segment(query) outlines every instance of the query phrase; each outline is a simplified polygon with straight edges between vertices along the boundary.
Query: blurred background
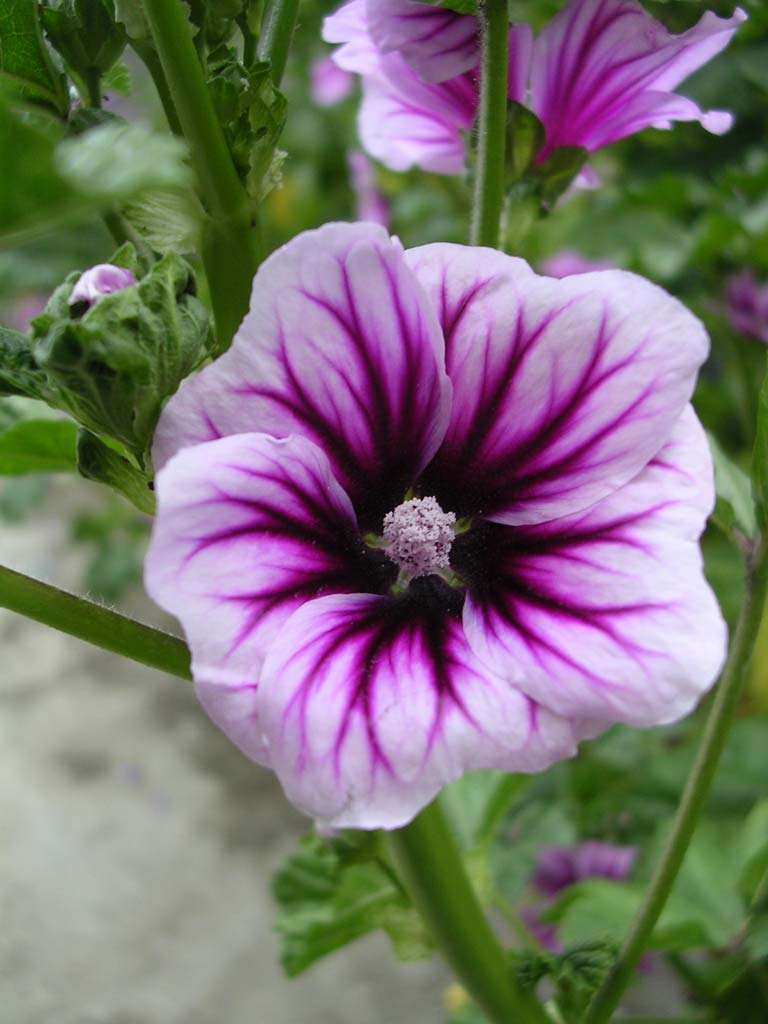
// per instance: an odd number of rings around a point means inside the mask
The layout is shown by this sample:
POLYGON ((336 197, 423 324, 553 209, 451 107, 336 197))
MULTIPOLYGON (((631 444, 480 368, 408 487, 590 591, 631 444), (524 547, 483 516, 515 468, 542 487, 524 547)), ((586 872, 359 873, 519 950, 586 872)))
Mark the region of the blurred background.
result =
MULTIPOLYGON (((269 879, 309 824, 288 806, 270 775, 245 760, 200 713, 189 686, 101 653, 22 619, 0 611, 0 1021, 4 1024, 283 1024, 426 1023, 462 1018, 465 1009, 436 960, 397 965, 380 934, 359 940, 290 982, 281 973, 269 879)), ((647 131, 597 154, 590 162, 603 182, 598 189, 567 194, 518 244, 515 253, 554 273, 547 259, 564 254, 640 272, 678 296, 708 324, 714 348, 696 394, 696 409, 734 465, 747 469, 768 332, 768 4, 746 0, 749 17, 728 49, 682 87, 703 106, 734 111, 733 131, 718 139, 695 124, 677 125, 672 132, 647 131)), ((333 4, 305 1, 286 78, 289 109, 282 180, 264 205, 269 249, 326 220, 372 217, 387 222, 405 245, 466 240, 469 192, 466 181, 417 173, 398 175, 366 162, 355 139, 356 88, 329 79, 319 25, 333 4)), ((636 876, 641 880, 680 791, 700 728, 701 713, 677 727, 640 733, 617 729, 586 747, 579 759, 538 779, 515 801, 492 856, 499 886, 512 903, 536 903, 532 879, 539 847, 596 838, 636 849, 636 876)), ((0 562, 168 627, 140 590, 149 521, 105 488, 64 475, 0 477, 0 562)), ((724 845, 764 794, 768 731, 768 626, 766 621, 751 678, 689 869, 676 892, 710 947, 727 947, 740 922, 723 870, 724 845)), ((0 322, 23 331, 67 273, 107 260, 114 246, 99 221, 84 220, 0 256, 0 322)), ((710 527, 704 542, 706 571, 732 624, 741 602, 742 556, 728 521, 710 527)), ((163 128, 162 115, 142 67, 127 55, 107 94, 107 108, 163 128)), ((670 1016, 681 1003, 681 984, 660 961, 640 977, 632 997, 637 1006, 670 1016)), ((677 32, 691 26, 707 8, 729 16, 732 4, 673 1, 643 5, 677 32)), ((747 996, 722 1019, 748 1022, 768 1020, 765 970, 753 979, 763 1003, 747 996)), ((545 0, 512 3, 513 16, 539 25, 562 5, 545 0)), ((15 400, 0 400, 0 428, 15 417, 15 400)), ((562 926, 579 933, 578 900, 562 926)))

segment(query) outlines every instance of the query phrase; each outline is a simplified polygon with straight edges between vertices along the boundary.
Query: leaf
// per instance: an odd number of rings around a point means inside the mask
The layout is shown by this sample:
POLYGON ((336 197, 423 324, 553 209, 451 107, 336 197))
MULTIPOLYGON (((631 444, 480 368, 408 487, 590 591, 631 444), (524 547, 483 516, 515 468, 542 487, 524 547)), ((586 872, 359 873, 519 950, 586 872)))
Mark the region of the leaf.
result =
POLYGON ((129 96, 132 90, 132 76, 129 68, 124 62, 117 62, 102 78, 102 88, 105 93, 115 92, 122 96, 129 96))
POLYGON ((713 516, 716 523, 726 534, 731 535, 734 527, 741 531, 747 538, 753 537, 756 529, 755 513, 749 477, 724 451, 715 436, 708 431, 707 435, 713 459, 717 500, 713 516))
POLYGON ((6 328, 0 328, 0 396, 17 395, 45 400, 48 393, 46 376, 36 363, 33 356, 29 339, 20 333, 6 328))
POLYGON ((48 419, 22 420, 0 432, 0 475, 13 476, 35 473, 74 472, 77 467, 75 452, 76 426, 71 421, 48 419))
POLYGON ((541 121, 530 109, 516 101, 509 101, 507 133, 508 137, 508 149, 513 181, 517 181, 530 166, 544 141, 545 130, 541 121))
POLYGON ((440 7, 462 14, 477 14, 479 7, 478 0, 424 0, 422 1, 432 6, 440 7))
MULTIPOLYGON (((69 105, 63 79, 55 70, 42 39, 35 0, 5 0, 0 6, 0 77, 5 77, 21 88, 21 97, 47 101, 59 114, 66 114, 69 105)), ((4 148, 0 146, 0 152, 6 153, 4 148)))
POLYGON ((453 830, 462 847, 468 849, 490 840, 516 797, 529 781, 530 777, 489 770, 468 772, 443 790, 441 798, 444 808, 450 819, 453 830))
POLYGON ((186 162, 186 146, 181 140, 168 134, 156 133, 141 125, 129 125, 121 122, 104 124, 77 137, 63 141, 57 149, 55 163, 59 174, 74 190, 93 204, 102 205, 117 201, 123 202, 151 189, 185 187, 192 183, 192 174, 186 162))
POLYGON ((751 901, 755 892, 768 871, 768 800, 764 800, 756 804, 747 817, 737 838, 735 848, 736 865, 740 892, 747 903, 751 901))
POLYGON ((148 477, 137 469, 117 451, 107 445, 89 431, 81 429, 77 435, 77 469, 83 477, 108 485, 122 494, 138 509, 148 515, 153 515, 155 511, 155 501, 148 477))
POLYGON ((759 529, 764 533, 768 525, 768 373, 762 383, 759 397, 756 434, 753 452, 752 469, 752 487, 759 529))
POLYGON ((281 962, 288 976, 296 976, 321 958, 379 927, 389 932, 396 955, 408 960, 429 954, 429 944, 421 922, 401 891, 382 867, 373 861, 347 864, 332 843, 312 834, 300 840, 298 851, 289 858, 274 877, 272 889, 279 908, 276 927, 281 937, 281 962))

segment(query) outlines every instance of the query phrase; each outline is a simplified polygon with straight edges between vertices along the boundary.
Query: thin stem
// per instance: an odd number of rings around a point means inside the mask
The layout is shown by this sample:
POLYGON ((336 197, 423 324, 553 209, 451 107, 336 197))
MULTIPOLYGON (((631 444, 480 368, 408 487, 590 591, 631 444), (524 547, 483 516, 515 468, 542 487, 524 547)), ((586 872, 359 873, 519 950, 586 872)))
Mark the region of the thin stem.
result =
POLYGON ((503 950, 486 919, 469 882, 454 839, 438 801, 434 801, 407 826, 388 835, 388 841, 410 894, 445 958, 472 997, 494 1024, 548 1024, 548 1017, 534 996, 517 989, 503 950))
POLYGON ((258 60, 269 60, 271 64, 271 76, 275 85, 279 85, 282 79, 295 26, 299 7, 299 0, 269 0, 263 16, 257 49, 258 60))
POLYGON ((505 164, 509 53, 507 0, 483 0, 480 9, 481 37, 481 69, 473 211, 470 239, 472 245, 498 246, 504 198, 505 164))
POLYGON ((140 623, 91 601, 76 596, 0 565, 0 606, 78 638, 101 648, 186 680, 191 679, 189 652, 183 641, 176 637, 140 623))
POLYGON ((220 348, 227 347, 248 307, 252 279, 259 262, 259 243, 249 210, 248 200, 232 160, 223 131, 217 117, 180 0, 144 0, 144 7, 167 81, 184 134, 191 147, 193 161, 210 216, 209 237, 203 247, 203 259, 209 283, 220 348))
POLYGON ((89 69, 85 76, 85 85, 87 92, 87 98, 89 106, 100 109, 102 100, 101 87, 101 75, 98 69, 89 69))
POLYGON ((183 132, 161 63, 157 54, 151 45, 139 46, 134 44, 134 48, 150 74, 164 112, 169 128, 174 135, 182 136, 183 132))
POLYGON ((643 901, 611 971, 593 999, 583 1024, 606 1024, 619 1004, 623 993, 632 976, 673 887, 708 793, 733 719, 742 685, 748 674, 750 661, 761 620, 768 577, 768 550, 762 541, 751 561, 745 598, 729 655, 705 727, 699 750, 679 803, 670 834, 643 901))
POLYGON ((256 40, 254 34, 250 28, 248 16, 244 13, 237 18, 237 23, 241 33, 243 42, 243 48, 242 61, 246 68, 250 68, 254 62, 256 55, 256 40))

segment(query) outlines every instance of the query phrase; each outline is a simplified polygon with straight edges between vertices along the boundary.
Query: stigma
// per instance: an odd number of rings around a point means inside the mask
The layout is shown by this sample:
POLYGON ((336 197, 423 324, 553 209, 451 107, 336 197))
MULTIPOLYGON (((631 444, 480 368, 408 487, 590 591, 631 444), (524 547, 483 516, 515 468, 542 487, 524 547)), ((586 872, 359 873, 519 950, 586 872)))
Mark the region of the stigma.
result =
POLYGON ((432 574, 449 566, 449 557, 455 534, 456 515, 451 512, 444 512, 434 497, 412 498, 404 502, 383 518, 383 537, 386 555, 400 567, 401 575, 411 579, 432 574))

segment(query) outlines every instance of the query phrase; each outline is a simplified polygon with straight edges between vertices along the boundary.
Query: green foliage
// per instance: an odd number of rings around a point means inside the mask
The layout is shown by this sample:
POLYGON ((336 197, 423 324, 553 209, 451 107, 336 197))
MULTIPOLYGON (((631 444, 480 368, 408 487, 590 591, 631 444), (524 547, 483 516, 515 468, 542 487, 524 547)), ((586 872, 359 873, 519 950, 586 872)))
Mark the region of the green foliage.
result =
MULTIPOLYGON (((63 78, 55 69, 42 41, 35 0, 5 0, 0 7, 0 80, 4 79, 16 90, 22 99, 47 105, 60 114, 65 114, 69 106, 63 78)), ((8 153, 0 138, 0 152, 8 153)))
POLYGON ((420 919, 382 861, 378 859, 376 849, 366 845, 371 840, 363 834, 361 850, 357 842, 329 841, 312 834, 301 840, 297 851, 284 864, 273 879, 273 894, 279 909, 276 927, 281 938, 281 962, 288 976, 296 976, 321 958, 362 936, 381 927, 389 936, 396 956, 405 961, 429 955, 431 948, 420 919))
POLYGON ((476 14, 478 10, 478 0, 424 0, 422 1, 433 6, 437 6, 463 14, 476 14))
POLYGON ((192 174, 185 161, 186 149, 183 143, 173 137, 153 134, 147 127, 110 120, 73 137, 63 138, 60 130, 45 119, 18 115, 0 95, 0 149, 4 154, 4 187, 0 192, 0 244, 14 244, 48 230, 52 226, 119 203, 137 199, 151 190, 188 187, 192 174))
POLYGON ((27 419, 14 424, 0 431, 0 476, 15 476, 34 473, 71 472, 76 471, 77 465, 75 454, 76 427, 72 422, 65 420, 39 419, 27 419))
POLYGON ((756 528, 755 513, 749 477, 724 451, 715 436, 710 433, 708 439, 714 464, 716 492, 717 498, 713 521, 729 536, 736 529, 746 538, 753 538, 756 528))
POLYGON ((153 515, 155 511, 155 502, 148 473, 140 471, 117 451, 103 442, 88 430, 80 430, 77 435, 76 466, 82 477, 106 484, 125 496, 136 508, 148 515, 153 515))
POLYGON ((114 0, 41 0, 41 17, 44 30, 52 45, 62 57, 69 69, 80 77, 87 83, 93 75, 100 76, 109 70, 119 58, 125 46, 127 37, 123 26, 115 22, 114 0))
POLYGON ((269 62, 257 62, 247 69, 239 60, 235 50, 221 46, 209 56, 209 87, 219 119, 224 129, 233 159, 250 197, 258 203, 270 192, 276 183, 279 166, 273 167, 275 148, 283 129, 286 115, 286 99, 272 82, 269 62))
POLYGON ((93 596, 104 601, 116 601, 130 588, 140 582, 143 556, 146 548, 148 523, 144 516, 137 516, 134 509, 117 497, 104 492, 108 500, 94 509, 91 502, 87 509, 77 513, 72 521, 71 534, 73 542, 89 553, 82 582, 84 589, 93 596))
POLYGON ((760 389, 757 423, 757 429, 753 453, 752 470, 752 482, 754 499, 757 511, 758 523, 762 532, 768 530, 768 373, 760 389))
MULTIPOLYGON (((195 278, 189 265, 180 257, 171 253, 161 258, 137 284, 105 296, 85 311, 68 301, 79 274, 72 274, 54 293, 44 312, 32 322, 30 356, 46 377, 46 396, 49 403, 70 413, 84 428, 123 444, 140 468, 149 469, 148 451, 162 403, 205 357, 211 346, 210 314, 195 296, 195 278)), ((117 263, 136 263, 136 255, 129 245, 112 259, 117 263)))

